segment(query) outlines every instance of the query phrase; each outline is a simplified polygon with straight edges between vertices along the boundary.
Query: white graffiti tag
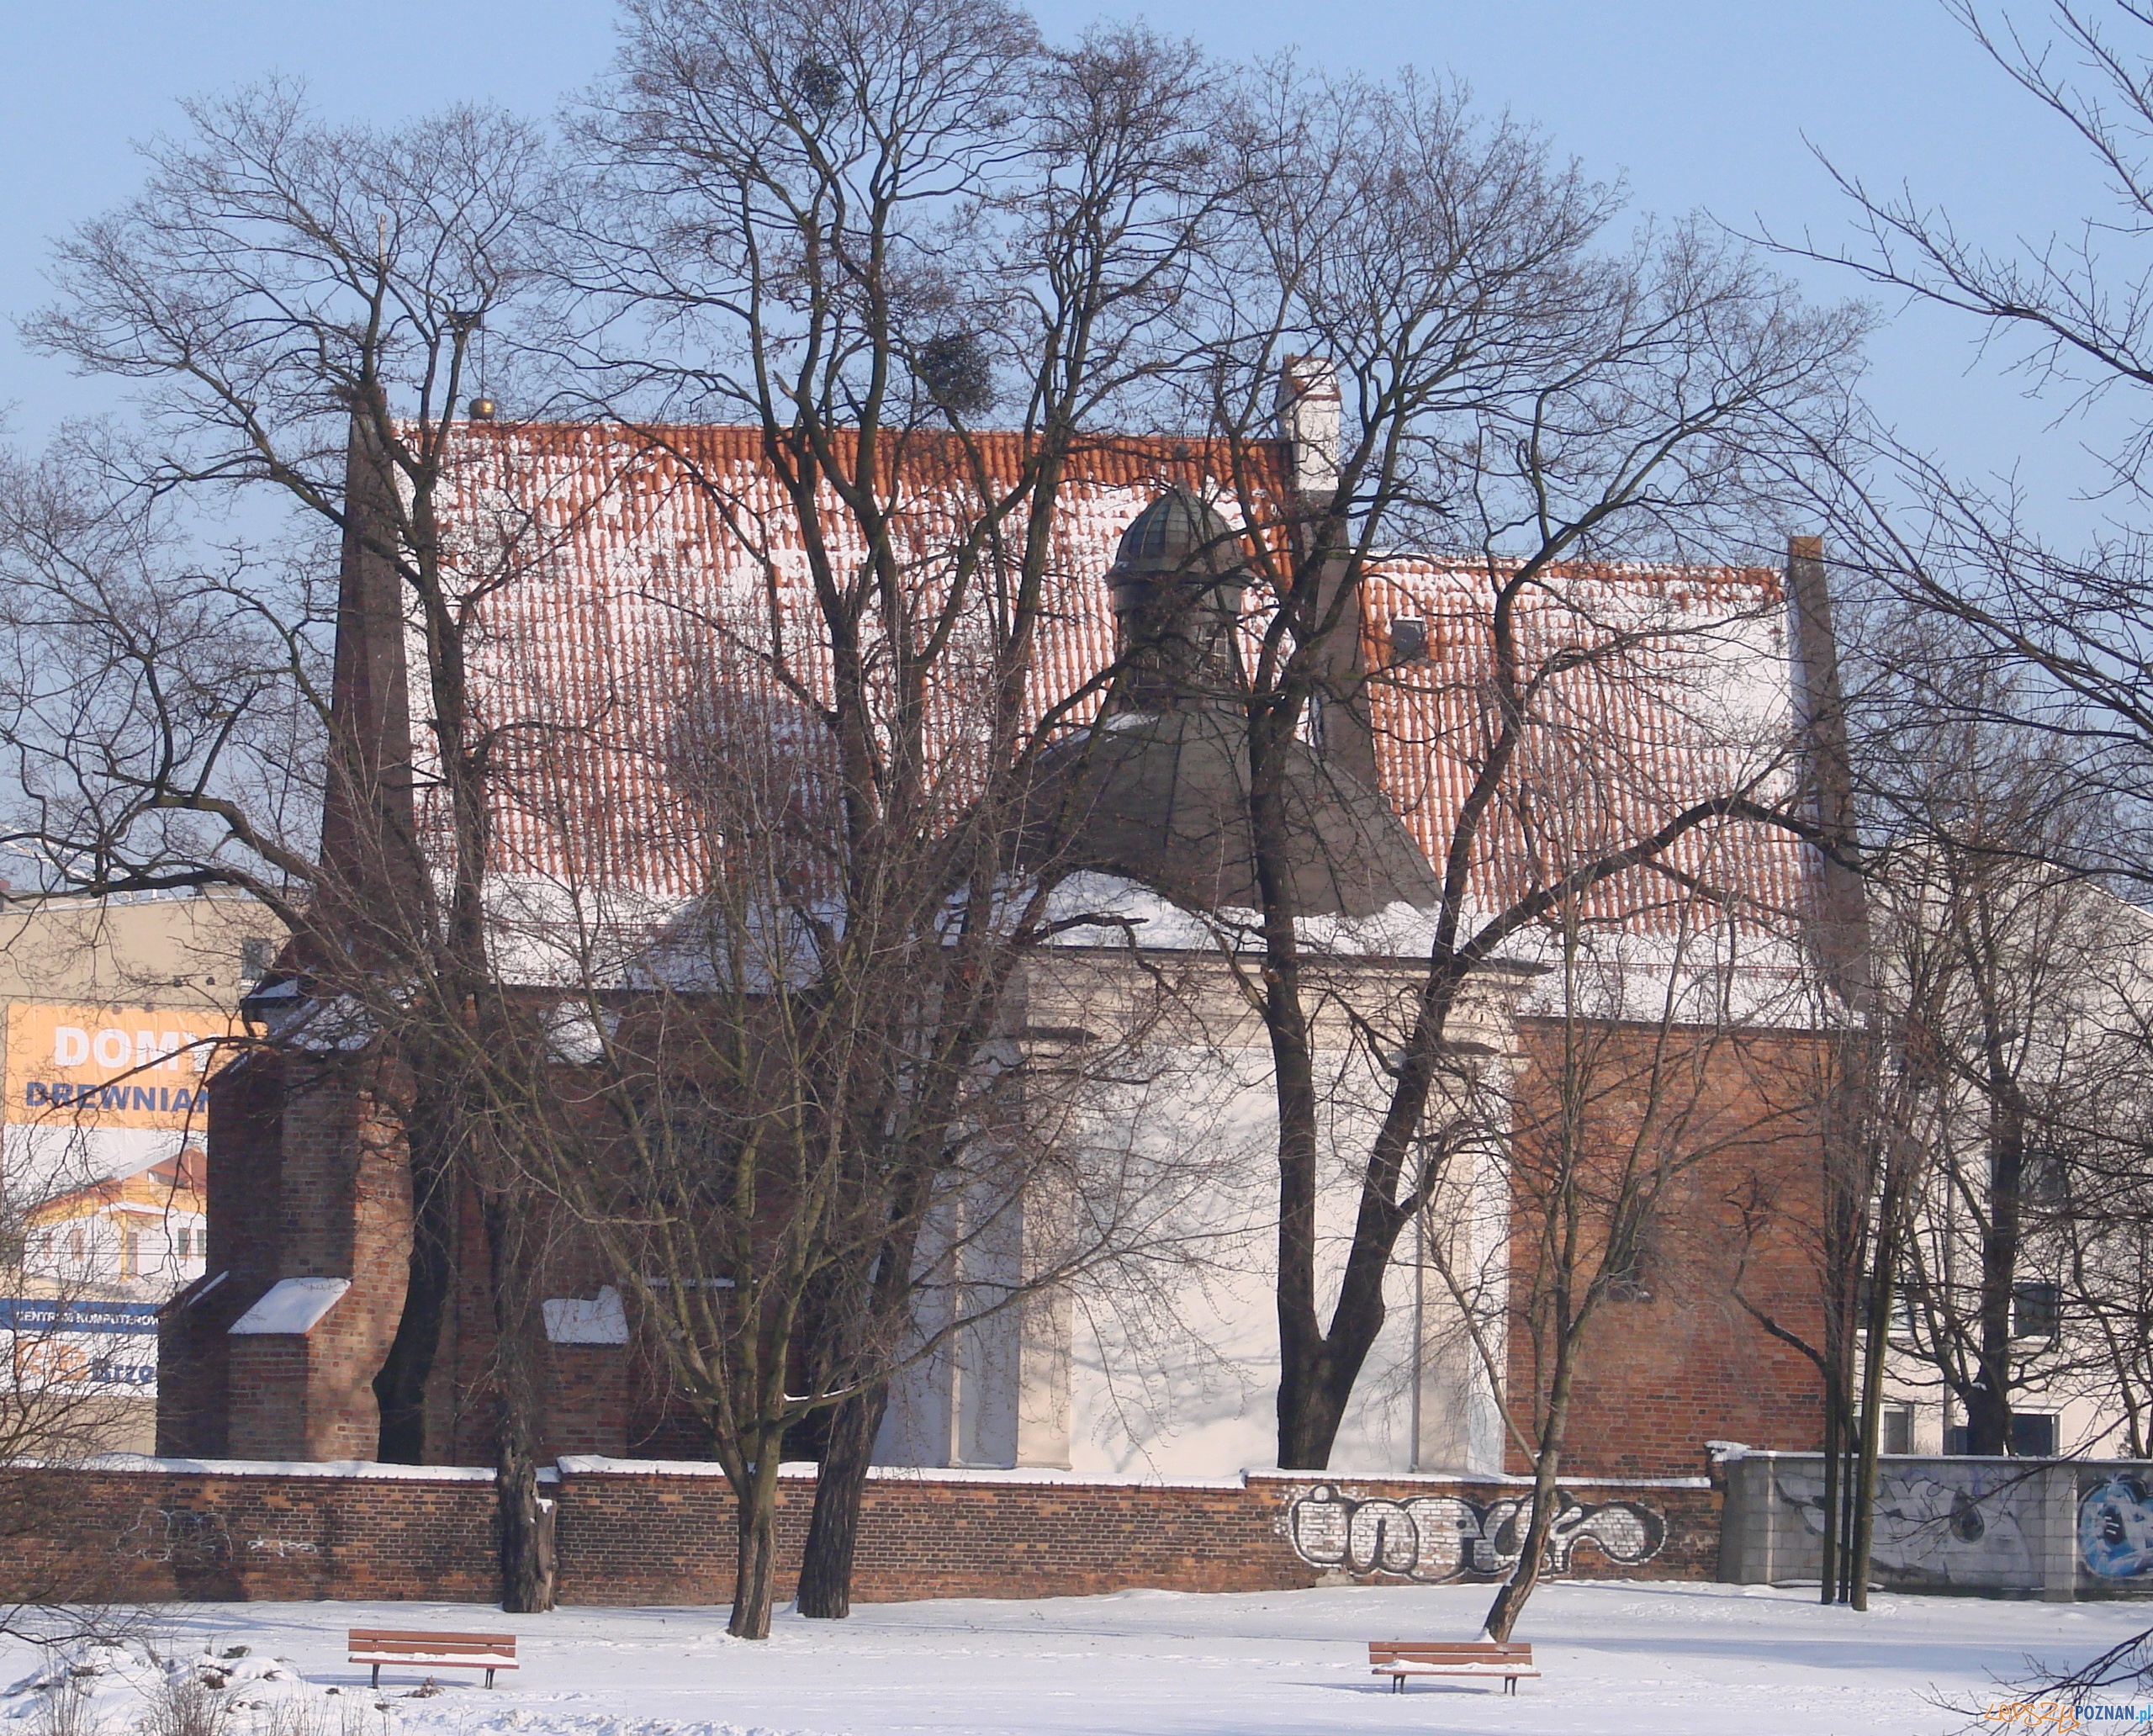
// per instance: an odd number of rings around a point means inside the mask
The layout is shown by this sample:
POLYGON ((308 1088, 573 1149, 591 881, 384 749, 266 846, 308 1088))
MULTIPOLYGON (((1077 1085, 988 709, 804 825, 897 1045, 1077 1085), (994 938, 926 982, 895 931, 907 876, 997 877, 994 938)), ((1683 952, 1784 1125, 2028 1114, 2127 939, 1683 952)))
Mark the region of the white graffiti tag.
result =
MULTIPOLYGON (((1282 1527, 1296 1554, 1310 1565, 1361 1575, 1389 1575, 1434 1583, 1467 1574, 1491 1575, 1508 1570, 1519 1559, 1528 1503, 1506 1496, 1482 1505, 1457 1495, 1425 1495, 1401 1499, 1354 1497, 1324 1483, 1293 1497, 1282 1527)), ((1654 1557, 1666 1541, 1665 1518, 1655 1511, 1624 1500, 1586 1506, 1563 1494, 1551 1530, 1547 1553, 1550 1571, 1567 1572, 1574 1551, 1588 1543, 1612 1561, 1631 1565, 1654 1557)))
POLYGON ((145 1507, 118 1539, 114 1547, 119 1554, 184 1567, 202 1567, 230 1560, 232 1551, 224 1520, 217 1513, 182 1509, 166 1510, 145 1507))

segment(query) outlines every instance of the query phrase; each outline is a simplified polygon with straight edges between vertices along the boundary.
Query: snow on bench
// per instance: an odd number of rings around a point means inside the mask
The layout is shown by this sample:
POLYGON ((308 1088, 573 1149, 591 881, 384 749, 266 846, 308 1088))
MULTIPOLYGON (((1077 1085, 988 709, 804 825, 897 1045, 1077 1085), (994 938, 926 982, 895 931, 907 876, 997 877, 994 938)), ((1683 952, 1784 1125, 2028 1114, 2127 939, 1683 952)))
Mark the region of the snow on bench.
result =
POLYGON ((1372 1673, 1391 1675, 1394 1692, 1402 1691, 1410 1676, 1504 1677, 1505 1693, 1514 1693, 1518 1677, 1538 1677, 1541 1673, 1532 1666, 1531 1644, 1520 1643, 1373 1641, 1368 1643, 1372 1673))
POLYGON ((349 1630, 350 1663, 372 1665, 371 1686, 378 1688, 381 1667, 484 1669, 486 1687, 492 1688, 495 1670, 517 1669, 516 1635, 368 1629, 349 1630))

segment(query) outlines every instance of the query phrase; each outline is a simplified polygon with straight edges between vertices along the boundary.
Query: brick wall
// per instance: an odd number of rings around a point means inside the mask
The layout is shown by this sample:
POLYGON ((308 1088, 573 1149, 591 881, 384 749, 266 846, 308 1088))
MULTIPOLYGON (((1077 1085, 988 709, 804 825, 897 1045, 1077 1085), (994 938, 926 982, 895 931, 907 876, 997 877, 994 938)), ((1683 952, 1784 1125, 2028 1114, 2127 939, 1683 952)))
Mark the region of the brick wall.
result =
MULTIPOLYGON (((1580 1279, 1597 1270, 1608 1205, 1627 1165, 1647 1175, 1663 1164, 1669 1175, 1629 1284, 1600 1307, 1580 1347, 1564 1466, 1577 1475, 1653 1478, 1705 1474, 1705 1441, 1731 1438, 1777 1449, 1813 1449, 1822 1439, 1822 1402, 1815 1368, 1799 1351, 1764 1331, 1740 1298, 1812 1343, 1822 1343, 1822 1305, 1812 1225, 1820 1219, 1821 1150, 1815 1123, 1822 1051, 1811 1034, 1759 1032, 1726 1036, 1602 1024, 1568 1034, 1551 1019, 1521 1022, 1519 1200, 1513 1235, 1508 1384, 1519 1400, 1547 1384, 1534 1326, 1546 1325, 1537 1227, 1563 1180, 1563 1131, 1574 1111, 1585 1252, 1580 1279)), ((1526 1469, 1513 1442, 1507 1469, 1526 1469)))
MULTIPOLYGON (((1208 1592, 1304 1588, 1341 1574, 1368 1583, 1500 1578, 1456 1559, 1460 1513, 1499 1539, 1517 1487, 1430 1479, 1325 1480, 1297 1473, 1171 1485, 928 1472, 871 1479, 862 1511, 854 1592, 862 1601, 1083 1595, 1138 1586, 1208 1592), (1362 1573, 1371 1538, 1393 1571, 1362 1573), (1419 1520, 1424 1538, 1418 1561, 1404 1544, 1419 1520)), ((161 1601, 364 1599, 495 1600, 491 1479, 477 1471, 310 1475, 272 1467, 211 1463, 187 1469, 20 1471, 0 1481, 0 1596, 161 1601)), ((731 1492, 721 1475, 570 1461, 557 1489, 562 1601, 574 1605, 723 1604, 732 1595, 734 1546, 731 1492)), ((1717 1570, 1719 1494, 1715 1488, 1581 1484, 1571 1495, 1581 1532, 1566 1568, 1570 1577, 1711 1579, 1717 1570), (1648 1559, 1624 1559, 1643 1536, 1653 1546, 1648 1559)), ((813 1493, 812 1473, 784 1479, 780 1495, 781 1596, 790 1596, 813 1493)))
POLYGON ((212 1464, 193 1471, 25 1470, 0 1477, 0 1596, 13 1597, 33 1587, 56 1588, 68 1600, 161 1601, 358 1598, 493 1600, 492 1482, 484 1474, 418 1479, 309 1477, 254 1474, 212 1464))

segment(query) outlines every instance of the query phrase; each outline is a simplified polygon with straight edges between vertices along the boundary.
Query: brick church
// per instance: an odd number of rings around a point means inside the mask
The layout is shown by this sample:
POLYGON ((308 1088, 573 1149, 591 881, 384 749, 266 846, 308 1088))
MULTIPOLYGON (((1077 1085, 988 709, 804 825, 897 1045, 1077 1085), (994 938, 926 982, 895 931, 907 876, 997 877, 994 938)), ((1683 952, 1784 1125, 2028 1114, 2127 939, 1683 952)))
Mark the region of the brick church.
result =
MULTIPOLYGON (((1618 1070, 1674 1043, 1689 1055, 1685 1121, 1697 1151, 1601 1315, 1580 1381, 1568 1465, 1577 1474, 1689 1475, 1704 1469, 1707 1440, 1813 1448, 1822 1415, 1813 1368, 1759 1321, 1817 1339, 1815 1091, 1831 995, 1809 934, 1828 894, 1819 860, 1781 834, 1728 823, 1595 893, 1591 982, 1553 937, 1526 934, 1475 987, 1461 1022, 1510 1095, 1512 1138, 1559 1124, 1576 1056, 1589 1047, 1618 1070)), ((953 1337, 900 1377, 877 1454, 887 1463, 1203 1477, 1272 1463, 1278 1353, 1265 1201, 1277 1196, 1263 1038, 1207 958, 1227 914, 1253 902, 1248 845, 1230 817, 1234 761, 1198 708, 1166 693, 1084 726, 1114 731, 1079 855, 1090 885, 1216 1003, 1173 1097, 1143 1105, 1122 1135, 1205 1152, 1214 1171, 1185 1235, 1205 1256, 1142 1296, 1038 1294, 953 1337)), ((248 1004, 269 1040, 221 1070, 210 1091, 207 1266, 161 1317, 158 1443, 166 1455, 285 1461, 385 1458, 375 1380, 403 1321, 414 1235, 401 1134, 369 1083, 374 1057, 292 971, 264 979, 248 1004)), ((679 640, 768 584, 803 583, 786 549, 763 547, 690 479, 721 474, 783 517, 753 429, 649 430, 473 421, 458 426, 447 512, 472 548, 512 522, 549 527, 546 557, 487 598, 475 702, 502 717, 569 717, 675 703, 661 671, 687 667, 679 640)), ((1600 565, 1552 572, 1545 631, 1603 633, 1635 651, 1583 660, 1550 714, 1575 768, 1578 812, 1639 833, 1729 787, 1791 789, 1813 674, 1830 660, 1828 628, 1790 608, 1791 569, 1600 565)), ((1483 683, 1484 570, 1437 555, 1399 554, 1371 572, 1345 638, 1352 712, 1306 743, 1313 857, 1304 908, 1335 924, 1362 992, 1381 997, 1416 980, 1415 937, 1468 782, 1483 683)), ((1541 1227, 1489 1153, 1453 1189, 1454 1216, 1404 1241, 1388 1279, 1389 1314, 1330 1462, 1339 1473, 1496 1472, 1519 1463, 1502 1400, 1519 1416, 1541 1379, 1526 1309, 1541 1227), (1475 1272, 1483 1315, 1435 1277, 1438 1257, 1475 1272)), ((1187 442, 1145 438, 1107 443, 1076 458, 1054 532, 1057 587, 1037 652, 1050 701, 1108 663, 1145 592, 1235 537, 1216 479, 1187 442)), ((624 1300, 594 1259, 567 1252, 543 1303, 546 1450, 624 1458, 697 1457, 624 1300)), ((430 706, 397 590, 353 540, 341 570, 336 707, 378 735, 382 756, 421 757, 430 706)), ((490 1463, 492 1329, 484 1230, 467 1200, 423 1405, 425 1461, 490 1463)), ((632 817, 664 797, 628 755, 581 765, 577 849, 603 862, 610 892, 660 913, 687 908, 697 889, 681 865, 634 847, 632 817)), ((497 818, 494 879, 524 912, 544 908, 569 851, 553 818, 510 803, 497 818)), ((1262 461, 1281 497, 1322 466, 1336 423, 1288 413, 1262 461)), ((1498 848, 1476 865, 1476 897, 1495 905, 1524 871, 1498 848)), ((988 437, 987 457, 1011 462, 1015 437, 988 437)), ((535 946, 526 987, 547 987, 535 946)))

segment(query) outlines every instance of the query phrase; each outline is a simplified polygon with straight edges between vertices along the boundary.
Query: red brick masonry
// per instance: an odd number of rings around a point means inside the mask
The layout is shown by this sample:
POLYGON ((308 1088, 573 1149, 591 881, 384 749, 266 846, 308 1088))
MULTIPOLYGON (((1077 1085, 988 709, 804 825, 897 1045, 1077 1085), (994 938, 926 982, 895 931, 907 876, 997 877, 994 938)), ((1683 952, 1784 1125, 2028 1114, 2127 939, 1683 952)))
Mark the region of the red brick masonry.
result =
MULTIPOLYGON (((1062 1474, 888 1470, 870 1481, 861 1521, 854 1591, 863 1601, 1082 1595, 1136 1587, 1216 1592, 1309 1587, 1335 1574, 1377 1582, 1500 1577, 1515 1555, 1516 1485, 1428 1478, 1361 1479, 1265 1472, 1198 1483, 1088 1479, 1062 1474)), ((0 1479, 0 1597, 108 1597, 129 1601, 403 1599, 493 1601, 492 1479, 484 1470, 162 1460, 131 1467, 13 1471, 0 1479)), ((562 1601, 574 1605, 722 1604, 732 1596, 734 1538, 730 1490, 713 1467, 570 1458, 556 1487, 562 1601)), ((1720 1493, 1701 1479, 1577 1484, 1558 1527, 1558 1568, 1576 1578, 1711 1579, 1717 1574, 1720 1493)), ((812 1467, 786 1477, 780 1501, 786 1596, 812 1503, 812 1467)))

